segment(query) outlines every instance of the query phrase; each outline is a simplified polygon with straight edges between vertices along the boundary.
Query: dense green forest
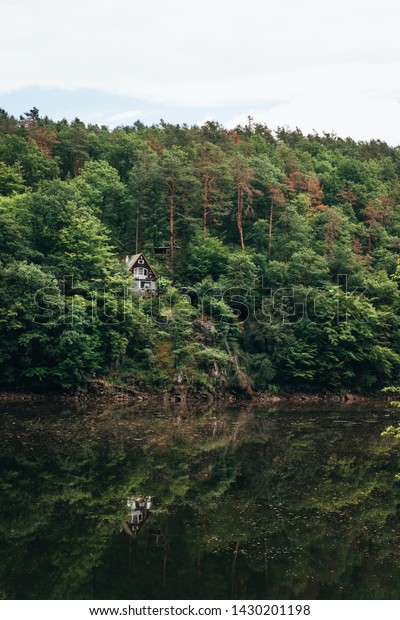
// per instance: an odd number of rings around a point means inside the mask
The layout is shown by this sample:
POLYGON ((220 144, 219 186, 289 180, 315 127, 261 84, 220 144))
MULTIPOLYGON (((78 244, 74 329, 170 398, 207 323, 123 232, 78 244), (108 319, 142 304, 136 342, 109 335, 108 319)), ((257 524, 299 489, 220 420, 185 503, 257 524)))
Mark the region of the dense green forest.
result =
POLYGON ((250 394, 254 391, 374 391, 396 382, 400 371, 398 256, 400 240, 400 150, 380 141, 358 142, 329 134, 304 136, 299 130, 271 130, 250 120, 247 126, 228 131, 214 121, 191 127, 164 123, 149 127, 139 122, 112 130, 76 120, 54 122, 33 109, 18 119, 0 109, 0 384, 2 389, 73 390, 96 378, 138 390, 166 392, 178 385, 188 390, 250 394), (142 250, 159 275, 157 296, 132 294, 124 256, 142 250), (164 245, 173 248, 170 256, 154 255, 154 248, 164 245))

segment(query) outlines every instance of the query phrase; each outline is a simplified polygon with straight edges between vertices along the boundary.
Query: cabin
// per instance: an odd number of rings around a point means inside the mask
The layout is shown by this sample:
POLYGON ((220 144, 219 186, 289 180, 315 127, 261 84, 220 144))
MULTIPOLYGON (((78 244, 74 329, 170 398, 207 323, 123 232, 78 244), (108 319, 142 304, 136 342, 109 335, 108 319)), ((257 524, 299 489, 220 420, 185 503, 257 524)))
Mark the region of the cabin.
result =
POLYGON ((139 253, 134 255, 126 257, 126 265, 128 270, 133 276, 133 285, 132 289, 134 292, 145 293, 149 291, 154 292, 157 290, 157 283, 158 277, 143 253, 139 253))
MULTIPOLYGON (((166 244, 154 248, 154 253, 157 254, 169 255, 170 254, 171 246, 166 244)), ((173 246, 173 250, 181 250, 180 246, 174 243, 173 246)))

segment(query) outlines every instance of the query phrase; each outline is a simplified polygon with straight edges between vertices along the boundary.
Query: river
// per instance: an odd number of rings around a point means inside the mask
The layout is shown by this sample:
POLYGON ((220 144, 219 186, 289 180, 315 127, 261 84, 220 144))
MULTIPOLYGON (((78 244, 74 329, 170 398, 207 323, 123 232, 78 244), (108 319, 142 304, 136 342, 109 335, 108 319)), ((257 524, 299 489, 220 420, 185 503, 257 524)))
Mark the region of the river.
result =
POLYGON ((165 408, 154 406, 93 405, 79 408, 57 403, 11 404, 0 404, 0 598, 7 599, 305 599, 398 599, 400 594, 400 483, 395 478, 400 469, 400 449, 395 440, 380 433, 400 416, 386 404, 254 406, 250 404, 223 409, 217 405, 204 409, 165 408), (141 522, 133 532, 127 498, 152 497, 150 511, 142 511, 141 522))

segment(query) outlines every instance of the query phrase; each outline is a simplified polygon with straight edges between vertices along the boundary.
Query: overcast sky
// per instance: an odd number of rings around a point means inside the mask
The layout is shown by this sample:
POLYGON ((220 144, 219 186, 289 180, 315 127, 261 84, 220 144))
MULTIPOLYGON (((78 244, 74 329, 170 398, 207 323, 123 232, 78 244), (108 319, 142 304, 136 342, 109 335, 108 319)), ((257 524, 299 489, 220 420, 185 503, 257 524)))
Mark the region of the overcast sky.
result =
POLYGON ((0 106, 17 115, 34 106, 55 119, 80 117, 83 121, 109 125, 128 124, 139 118, 146 123, 156 122, 161 118, 173 122, 199 123, 214 118, 229 127, 246 120, 249 115, 273 128, 285 125, 305 131, 331 131, 358 139, 378 138, 400 145, 400 2, 392 0, 334 0, 167 0, 62 0, 0 0, 0 106))

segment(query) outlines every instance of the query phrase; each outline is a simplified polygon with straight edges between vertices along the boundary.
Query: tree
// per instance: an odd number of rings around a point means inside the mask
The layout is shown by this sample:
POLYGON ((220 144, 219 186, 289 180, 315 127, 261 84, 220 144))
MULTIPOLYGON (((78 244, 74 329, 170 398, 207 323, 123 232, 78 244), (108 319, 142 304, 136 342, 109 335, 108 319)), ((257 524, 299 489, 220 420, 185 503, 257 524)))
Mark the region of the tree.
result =
POLYGON ((264 189, 265 187, 270 198, 269 210, 266 214, 266 219, 268 222, 268 253, 271 254, 272 250, 273 221, 274 219, 274 209, 283 207, 285 203, 284 187, 281 183, 283 176, 282 172, 273 164, 269 156, 263 155, 251 159, 251 164, 255 172, 257 179, 264 189))
POLYGON ((281 188, 278 184, 269 184, 268 187, 270 198, 269 222, 268 235, 268 253, 271 254, 272 250, 273 221, 274 215, 274 207, 282 208, 285 204, 285 198, 283 192, 281 188))
POLYGON ((85 164, 73 182, 83 200, 97 217, 99 217, 110 230, 113 243, 120 252, 126 252, 130 250, 135 232, 135 225, 132 201, 129 197, 126 187, 120 180, 117 170, 104 161, 92 161, 85 164))
POLYGON ((118 270, 118 261, 113 253, 113 249, 110 244, 108 231, 98 218, 92 214, 88 208, 78 207, 75 203, 69 202, 66 209, 66 221, 59 233, 55 250, 56 260, 60 276, 70 276, 79 281, 87 281, 96 282, 99 287, 103 287, 109 275, 118 270))
POLYGON ((20 193, 24 192, 26 188, 24 179, 22 173, 21 168, 17 165, 10 166, 0 161, 0 195, 5 196, 11 195, 15 193, 20 193))
POLYGON ((128 189, 133 201, 133 215, 135 222, 135 240, 132 239, 132 249, 136 252, 141 248, 162 246, 165 241, 168 228, 168 215, 165 208, 168 200, 167 189, 161 171, 159 157, 155 151, 146 147, 142 152, 138 163, 134 166, 129 174, 128 189))
POLYGON ((30 224, 30 218, 25 197, 15 196, 14 197, 0 198, 0 261, 6 264, 15 260, 31 259, 38 256, 33 249, 32 230, 30 224))
POLYGON ((89 159, 88 146, 88 134, 84 123, 77 118, 69 124, 65 120, 58 124, 57 131, 57 138, 59 143, 56 148, 56 155, 61 159, 62 171, 65 179, 68 175, 76 177, 86 161, 89 159))
POLYGON ((45 256, 47 261, 52 262, 59 238, 59 234, 65 223, 67 216, 69 202, 79 202, 80 197, 76 187, 71 183, 55 180, 48 182, 43 182, 38 190, 30 194, 25 195, 24 200, 26 204, 27 217, 32 231, 33 246, 36 251, 45 256))
POLYGON ((252 203, 255 196, 261 196, 262 194, 261 190, 256 189, 253 184, 257 180, 253 168, 249 167, 245 158, 238 154, 233 161, 237 196, 237 226, 239 233, 241 251, 245 252, 245 247, 243 233, 243 216, 252 214, 252 203))
POLYGON ((120 177, 123 182, 127 182, 132 168, 137 165, 140 160, 141 154, 145 148, 145 142, 142 136, 116 128, 109 136, 109 140, 107 146, 107 154, 106 158, 108 162, 113 168, 117 169, 120 177))
POLYGON ((194 236, 187 248, 187 258, 185 261, 185 270, 184 274, 185 280, 191 283, 199 282, 210 275, 214 280, 218 280, 219 276, 225 273, 229 256, 229 251, 220 240, 207 233, 204 237, 204 230, 201 235, 198 233, 194 236))
POLYGON ((0 136, 0 160, 5 164, 11 167, 16 167, 22 174, 27 185, 35 187, 43 180, 52 179, 56 177, 58 173, 58 166, 56 161, 48 156, 40 150, 34 141, 26 140, 18 135, 10 134, 0 136))
POLYGON ((203 238, 205 238, 209 225, 227 212, 232 180, 232 173, 229 160, 222 149, 220 147, 209 142, 205 142, 197 145, 195 156, 194 170, 200 181, 202 189, 202 222, 203 238))
POLYGON ((29 141, 33 141, 41 152, 50 159, 53 159, 55 148, 58 143, 56 133, 54 129, 40 117, 38 109, 34 107, 21 118, 21 122, 27 131, 27 137, 29 141))
POLYGON ((186 217, 190 214, 184 208, 189 199, 189 195, 198 187, 195 177, 193 175, 193 170, 186 153, 178 147, 174 146, 162 153, 160 160, 160 169, 163 180, 167 188, 169 205, 169 263, 170 271, 173 271, 174 264, 176 216, 177 206, 181 206, 181 217, 186 217))
POLYGON ((52 274, 45 273, 39 266, 22 261, 13 263, 0 270, 0 293, 1 297, 0 328, 2 339, 0 362, 2 381, 3 386, 17 386, 21 384, 21 376, 27 386, 41 386, 48 389, 56 386, 67 388, 74 387, 84 380, 88 373, 99 369, 101 365, 101 344, 95 333, 87 333, 83 321, 77 321, 73 324, 65 324, 64 319, 64 304, 59 287, 52 274))

